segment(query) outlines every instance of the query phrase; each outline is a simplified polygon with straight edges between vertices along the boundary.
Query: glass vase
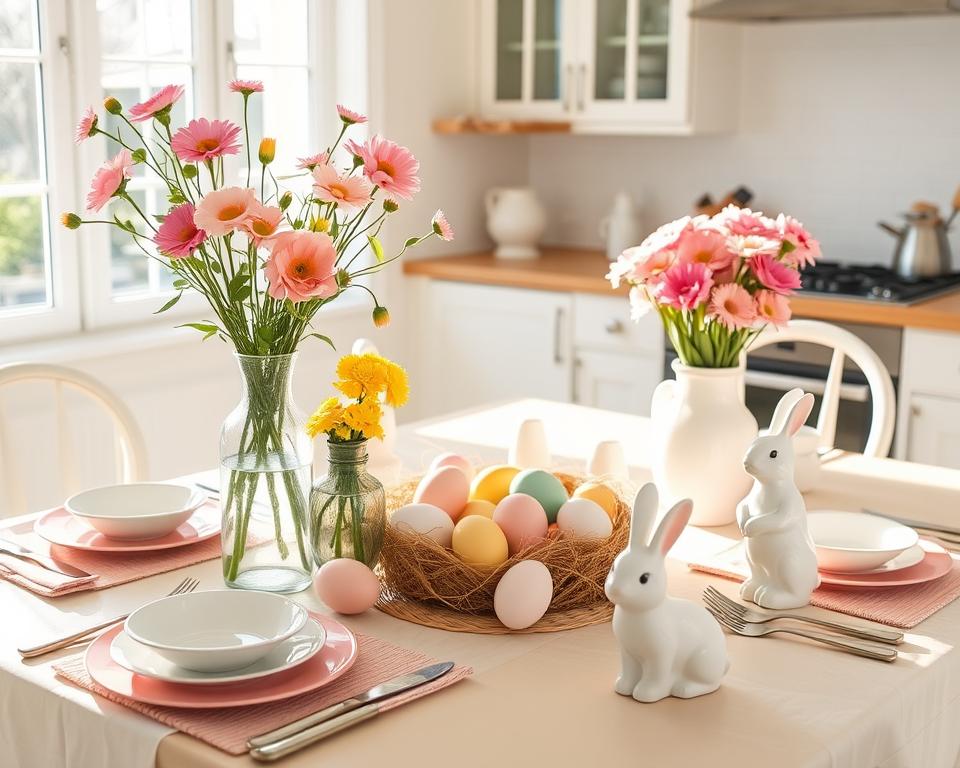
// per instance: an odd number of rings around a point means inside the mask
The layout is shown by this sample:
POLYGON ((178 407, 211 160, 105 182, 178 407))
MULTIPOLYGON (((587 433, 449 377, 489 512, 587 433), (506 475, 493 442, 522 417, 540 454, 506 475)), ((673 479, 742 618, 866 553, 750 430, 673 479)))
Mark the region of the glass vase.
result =
POLYGON ((311 497, 311 523, 313 555, 318 566, 332 559, 349 558, 363 562, 371 568, 376 564, 383 541, 386 518, 386 501, 382 484, 365 470, 368 456, 366 440, 341 443, 329 442, 329 473, 314 484, 311 497))
POLYGON ((240 401, 224 422, 220 437, 222 544, 222 563, 225 583, 228 587, 286 593, 299 592, 311 584, 312 557, 310 549, 308 502, 312 476, 313 447, 305 429, 306 418, 293 401, 291 385, 296 353, 273 356, 236 355, 241 373, 242 393, 240 401))

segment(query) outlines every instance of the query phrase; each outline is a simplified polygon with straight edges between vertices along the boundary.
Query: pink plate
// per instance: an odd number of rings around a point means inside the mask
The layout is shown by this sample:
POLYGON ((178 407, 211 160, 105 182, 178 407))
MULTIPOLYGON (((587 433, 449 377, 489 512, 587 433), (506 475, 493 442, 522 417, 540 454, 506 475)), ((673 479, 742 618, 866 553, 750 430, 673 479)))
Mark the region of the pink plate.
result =
POLYGON ((902 586, 927 582, 942 577, 950 571, 953 565, 953 559, 945 549, 930 540, 920 539, 919 544, 925 551, 925 557, 916 565, 890 572, 869 574, 841 573, 820 571, 822 585, 829 586, 868 587, 883 587, 902 586))
POLYGON ((112 628, 93 641, 85 653, 85 666, 92 679, 98 684, 119 695, 141 702, 155 705, 197 709, 245 706, 289 698, 314 690, 330 683, 345 673, 357 659, 358 647, 354 635, 342 624, 322 614, 310 612, 311 616, 321 623, 327 634, 323 649, 304 663, 279 673, 253 680, 219 685, 193 685, 167 682, 139 675, 122 667, 111 658, 110 647, 115 636, 124 629, 122 625, 112 628))
POLYGON ((43 538, 52 543, 76 549, 103 552, 121 552, 158 550, 184 546, 200 542, 220 534, 220 512, 217 504, 209 502, 200 506, 189 519, 167 536, 150 540, 126 541, 108 538, 62 508, 54 509, 40 516, 34 524, 34 531, 43 538))

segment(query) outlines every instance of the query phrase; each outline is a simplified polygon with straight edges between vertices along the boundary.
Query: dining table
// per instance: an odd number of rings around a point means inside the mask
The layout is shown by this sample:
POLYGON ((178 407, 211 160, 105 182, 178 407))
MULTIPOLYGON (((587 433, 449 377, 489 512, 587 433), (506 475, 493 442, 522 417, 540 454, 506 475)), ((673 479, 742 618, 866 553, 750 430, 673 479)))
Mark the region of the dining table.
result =
MULTIPOLYGON (((783 636, 751 638, 725 634, 731 666, 719 690, 710 695, 645 704, 613 692, 621 657, 609 622, 566 631, 492 634, 450 632, 409 623, 373 609, 359 615, 338 617, 349 629, 473 668, 471 677, 304 749, 280 761, 288 768, 366 766, 410 767, 643 765, 648 766, 769 766, 815 768, 935 768, 960 764, 960 601, 950 603, 907 631, 896 663, 885 663, 843 653, 802 639, 783 636)), ((52 664, 79 651, 73 648, 33 660, 21 660, 16 647, 65 634, 160 597, 186 575, 200 580, 200 589, 223 588, 220 560, 211 561, 103 590, 46 599, 0 581, 0 767, 5 768, 235 768, 257 765, 249 756, 235 757, 58 678, 52 664)), ((522 420, 542 419, 555 468, 580 474, 598 441, 621 441, 634 487, 650 479, 653 428, 648 418, 544 400, 524 399, 491 404, 400 426, 395 447, 408 475, 422 473, 436 453, 454 450, 477 464, 503 463, 522 420)), ((816 489, 804 495, 808 509, 874 510, 934 523, 960 525, 960 471, 834 450, 824 456, 816 489)), ((687 563, 728 546, 740 535, 734 526, 686 529, 668 559, 669 594, 699 602, 708 584, 736 599, 737 582, 690 569, 687 563)), ((311 610, 327 611, 313 590, 291 596, 311 610)), ((852 622, 849 616, 808 606, 800 613, 852 622)), ((200 469, 184 479, 216 484, 218 472, 200 469)))

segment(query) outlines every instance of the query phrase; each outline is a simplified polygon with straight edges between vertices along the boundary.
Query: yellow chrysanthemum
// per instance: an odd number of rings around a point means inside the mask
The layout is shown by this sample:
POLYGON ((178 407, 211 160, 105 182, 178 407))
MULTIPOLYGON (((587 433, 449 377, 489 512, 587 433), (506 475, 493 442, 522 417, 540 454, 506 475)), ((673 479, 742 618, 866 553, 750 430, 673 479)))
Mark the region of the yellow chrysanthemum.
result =
POLYGON ((343 414, 344 423, 355 432, 360 432, 364 438, 383 438, 383 430, 381 424, 382 411, 379 401, 375 398, 368 398, 360 402, 355 403, 346 407, 343 414))
POLYGON ((328 433, 335 430, 342 425, 344 412, 342 405, 337 397, 330 397, 322 403, 307 421, 306 429, 311 438, 315 438, 322 433, 328 433))
POLYGON ((371 353, 360 355, 347 355, 341 358, 337 366, 337 375, 340 380, 333 385, 348 397, 356 399, 369 395, 377 395, 385 389, 387 383, 384 358, 371 353))
POLYGON ((385 386, 385 400, 387 404, 393 407, 401 407, 407 402, 409 395, 409 383, 407 373, 400 365, 388 360, 383 360, 386 365, 385 372, 386 383, 385 386))

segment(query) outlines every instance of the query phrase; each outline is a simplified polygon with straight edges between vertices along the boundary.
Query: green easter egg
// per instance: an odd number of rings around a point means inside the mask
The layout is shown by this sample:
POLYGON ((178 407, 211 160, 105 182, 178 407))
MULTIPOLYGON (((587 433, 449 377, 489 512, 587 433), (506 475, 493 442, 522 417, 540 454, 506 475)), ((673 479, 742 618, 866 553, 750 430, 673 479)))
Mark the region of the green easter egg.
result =
POLYGON ((556 522, 558 512, 560 508, 568 499, 566 490, 562 483, 553 475, 543 470, 535 469, 527 469, 517 474, 510 483, 510 493, 524 493, 536 499, 541 505, 546 513, 550 523, 556 522))

